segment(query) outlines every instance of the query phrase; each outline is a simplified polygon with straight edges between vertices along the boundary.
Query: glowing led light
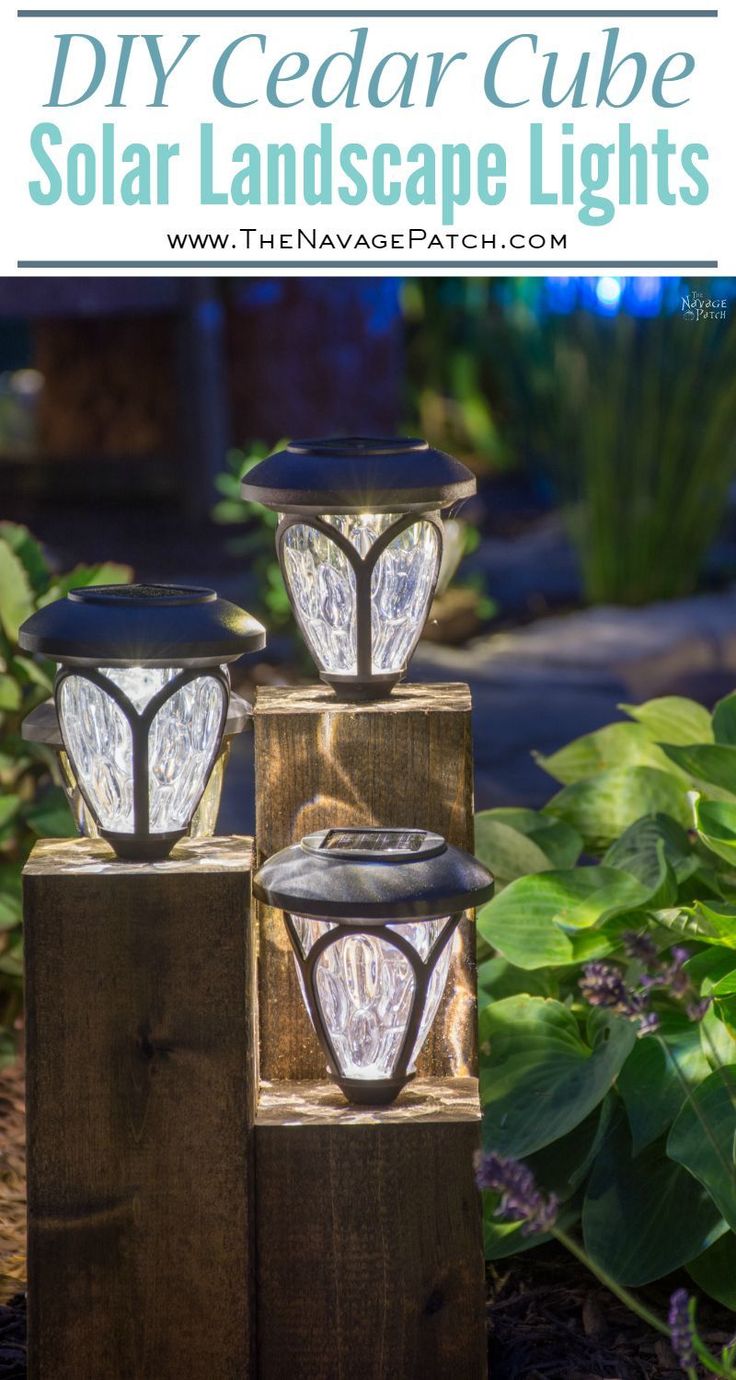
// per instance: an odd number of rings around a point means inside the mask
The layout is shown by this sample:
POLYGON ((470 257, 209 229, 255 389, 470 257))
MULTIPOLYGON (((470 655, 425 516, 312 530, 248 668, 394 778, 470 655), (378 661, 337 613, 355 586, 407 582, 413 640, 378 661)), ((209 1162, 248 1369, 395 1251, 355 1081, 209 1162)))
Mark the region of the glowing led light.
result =
POLYGON ((243 611, 217 597, 212 590, 157 586, 112 586, 79 590, 35 613, 21 628, 20 643, 27 650, 41 652, 59 662, 54 695, 63 749, 62 765, 70 793, 79 792, 95 829, 123 859, 165 858, 176 841, 189 831, 218 758, 230 700, 229 662, 264 643, 264 628, 243 611))
POLYGON ((243 480, 242 495, 280 513, 275 546, 297 622, 323 678, 344 698, 378 698, 388 693, 403 676, 427 618, 439 575, 443 551, 442 512, 453 508, 475 491, 475 478, 463 464, 419 440, 349 439, 297 442, 254 467, 243 480))
POLYGON ((417 1059, 439 1009, 448 982, 454 934, 464 911, 489 898, 494 887, 489 872, 471 856, 449 847, 441 837, 424 831, 365 828, 323 831, 278 854, 263 865, 254 879, 254 894, 284 911, 304 1002, 327 1059, 329 1070, 350 1101, 380 1104, 392 1101, 415 1073, 417 1059))

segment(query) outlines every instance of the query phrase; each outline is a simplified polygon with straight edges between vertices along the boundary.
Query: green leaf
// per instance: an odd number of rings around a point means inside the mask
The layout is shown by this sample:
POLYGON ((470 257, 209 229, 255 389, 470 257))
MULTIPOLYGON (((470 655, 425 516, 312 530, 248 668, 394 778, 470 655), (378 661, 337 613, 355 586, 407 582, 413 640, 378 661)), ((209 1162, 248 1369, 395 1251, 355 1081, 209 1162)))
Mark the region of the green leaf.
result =
POLYGON ((0 798, 0 828, 2 828, 12 820, 16 815, 19 809, 21 803, 20 798, 16 795, 2 795, 0 798))
POLYGON ((39 606, 43 606, 65 596, 71 589, 99 585, 129 583, 134 573, 130 567, 116 563, 105 563, 94 566, 79 565, 69 572, 59 576, 55 576, 51 587, 43 598, 39 600, 39 606))
MULTIPOLYGON (((558 1226, 567 1231, 579 1218, 577 1190, 587 1175, 605 1131, 608 1119, 608 1103, 605 1099, 579 1126, 544 1149, 526 1158, 525 1163, 531 1171, 538 1186, 546 1193, 555 1193, 561 1203, 567 1205, 558 1216, 558 1226)), ((550 1234, 524 1235, 523 1224, 498 1220, 493 1215, 500 1197, 487 1192, 483 1194, 484 1222, 484 1248, 487 1259, 502 1259, 550 1240, 550 1234)))
POLYGON ((734 1159, 734 1130, 736 1126, 736 1064, 713 1072, 691 1094, 671 1128, 667 1142, 667 1155, 685 1168, 709 1191, 732 1230, 736 1229, 736 1163, 734 1159))
POLYGON ((0 674, 0 711, 13 711, 20 708, 22 698, 21 693, 21 689, 17 681, 10 674, 0 674))
POLYGON ((581 834, 589 850, 596 854, 602 853, 632 824, 643 815, 664 813, 685 827, 689 825, 691 814, 685 790, 675 779, 664 772, 651 767, 639 766, 618 768, 603 772, 592 780, 579 782, 563 788, 546 806, 545 812, 564 820, 581 834))
POLYGON ((551 756, 533 754, 539 766, 564 786, 587 780, 604 771, 625 766, 650 766, 666 771, 671 770, 666 758, 642 724, 622 722, 611 724, 595 732, 582 736, 551 756))
POLYGON ((0 522, 0 541, 4 541, 18 557, 22 564, 34 591, 38 594, 47 588, 49 580, 49 568, 41 546, 25 526, 8 522, 0 522))
POLYGON ((476 824, 480 819, 489 818, 508 825, 534 842, 543 852, 554 869, 563 869, 574 867, 582 851, 583 841, 579 834, 567 824, 535 810, 509 807, 502 807, 476 814, 476 824))
POLYGON ((683 1083, 688 1087, 695 1086, 709 1075, 710 1069, 702 1050, 698 1025, 679 1015, 665 1015, 662 1020, 662 1033, 667 1049, 654 1037, 638 1039, 620 1073, 617 1085, 625 1106, 633 1142, 634 1156, 665 1133, 679 1112, 687 1093, 683 1083))
POLYGON ((530 873, 535 873, 551 868, 551 863, 540 847, 532 840, 508 824, 497 819, 489 818, 490 812, 482 812, 475 817, 475 854, 489 868, 500 887, 517 878, 530 873))
POLYGON ((13 892, 2 890, 0 894, 0 931, 11 929, 22 922, 22 906, 20 896, 13 892))
POLYGON ((557 984, 551 972, 543 970, 532 972, 515 967, 502 957, 498 956, 490 958, 479 964, 477 973, 478 987, 481 994, 499 1000, 506 997, 523 993, 542 996, 557 996, 557 984))
POLYGON ((12 644, 17 643, 18 631, 20 626, 34 610, 34 598, 27 573, 19 557, 4 540, 0 540, 0 625, 12 644))
POLYGON ((585 1248, 597 1265, 607 1271, 619 1284, 636 1287, 650 1282, 677 1269, 705 1250, 724 1231, 721 1215, 707 1192, 679 1165, 666 1158, 663 1142, 658 1140, 632 1159, 630 1133, 622 1112, 613 1119, 588 1180, 582 1215, 585 1248))
POLYGON ((36 662, 32 658, 19 655, 15 655, 12 661, 11 666, 14 673, 18 674, 28 682, 42 689, 49 695, 53 692, 54 676, 53 662, 36 662))
POLYGON ((713 744, 705 744, 690 746, 680 746, 669 744, 662 744, 663 752, 709 795, 715 794, 715 798, 723 798, 723 792, 730 796, 736 796, 736 747, 713 744))
POLYGON ((25 817, 29 826, 38 837, 59 838, 73 836, 76 832, 69 804, 65 793, 61 787, 52 786, 48 788, 34 805, 26 811, 25 817))
POLYGON ((726 1232, 701 1255, 687 1265, 688 1272, 698 1287, 729 1309, 736 1312, 736 1237, 733 1232, 726 1232))
POLYGON ((683 697, 668 696, 651 700, 641 705, 619 705, 621 710, 646 727, 652 739, 659 743, 665 742, 676 745, 703 744, 713 740, 710 714, 699 704, 683 697))
POLYGON ((489 1004, 480 1014, 480 1030, 484 1144, 500 1152, 521 1158, 547 1146, 579 1125, 602 1102, 637 1038, 630 1023, 609 1013, 597 1013, 592 1027, 596 1035, 592 1047, 581 1040, 576 1019, 566 1006, 554 1000, 520 995, 489 1004))
POLYGON ((646 903, 649 893, 635 878, 614 868, 588 867, 558 872, 545 872, 521 878, 509 884, 502 893, 481 908, 477 918, 479 934, 517 967, 533 969, 550 964, 558 965, 571 962, 575 956, 570 934, 620 913, 634 909, 646 903))
POLYGON ((720 700, 713 711, 713 732, 716 742, 723 745, 736 746, 736 693, 732 693, 720 700))
POLYGON ((613 843, 603 859, 605 865, 629 871, 654 892, 661 881, 661 856, 677 882, 682 883, 698 869, 700 861, 687 831, 668 816, 660 813, 642 816, 613 843))
POLYGON ((736 967, 717 982, 711 989, 713 995, 717 997, 736 995, 736 967))
POLYGON ((736 949, 736 906, 725 903, 700 903, 697 909, 704 922, 697 936, 707 943, 717 943, 731 950, 736 949))
POLYGON ((716 855, 736 868, 736 802, 697 800, 694 807, 696 828, 703 843, 716 855))

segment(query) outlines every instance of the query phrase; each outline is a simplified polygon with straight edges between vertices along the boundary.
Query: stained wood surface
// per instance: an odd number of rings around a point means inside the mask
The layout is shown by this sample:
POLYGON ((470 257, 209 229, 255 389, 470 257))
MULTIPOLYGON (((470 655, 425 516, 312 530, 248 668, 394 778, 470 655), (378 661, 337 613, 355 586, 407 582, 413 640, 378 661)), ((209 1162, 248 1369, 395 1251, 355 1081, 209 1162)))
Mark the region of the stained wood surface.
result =
POLYGON ((391 1109, 348 1108, 334 1088, 322 1082, 263 1086, 256 1123, 258 1368, 260 1380, 479 1380, 486 1376, 484 1277, 479 1201, 473 1178, 473 1155, 480 1139, 477 1085, 472 1079, 417 1081, 391 1109))
MULTIPOLYGON (((473 850, 473 796, 470 697, 467 685, 400 685, 388 699, 365 705, 340 703, 327 687, 258 689, 255 707, 256 833, 259 861, 312 831, 331 826, 412 826, 437 831, 451 844, 473 850)), ((324 1078, 324 1058, 304 1009, 282 914, 257 904, 259 935, 259 1001, 261 1074, 267 1080, 324 1078)), ((472 916, 467 916, 457 930, 445 997, 416 1066, 421 1077, 465 1076, 477 1074, 475 928, 472 916)))
POLYGON ((29 1380, 244 1380, 253 1373, 251 1183, 253 1091, 248 990, 251 962, 249 903, 252 842, 244 839, 182 841, 170 862, 120 865, 101 841, 48 841, 35 847, 24 876, 27 1013, 29 1261, 29 1380))

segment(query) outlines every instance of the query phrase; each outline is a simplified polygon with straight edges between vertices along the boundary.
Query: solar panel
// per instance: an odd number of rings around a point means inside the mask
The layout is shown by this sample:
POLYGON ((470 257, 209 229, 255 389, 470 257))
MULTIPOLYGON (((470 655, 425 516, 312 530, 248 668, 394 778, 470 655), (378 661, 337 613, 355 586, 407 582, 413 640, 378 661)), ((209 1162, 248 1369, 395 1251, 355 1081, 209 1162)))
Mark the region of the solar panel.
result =
POLYGON ((425 831, 392 829, 370 828, 366 829, 336 829, 328 831, 320 845, 321 849, 343 853, 400 854, 412 854, 421 850, 426 838, 425 831))

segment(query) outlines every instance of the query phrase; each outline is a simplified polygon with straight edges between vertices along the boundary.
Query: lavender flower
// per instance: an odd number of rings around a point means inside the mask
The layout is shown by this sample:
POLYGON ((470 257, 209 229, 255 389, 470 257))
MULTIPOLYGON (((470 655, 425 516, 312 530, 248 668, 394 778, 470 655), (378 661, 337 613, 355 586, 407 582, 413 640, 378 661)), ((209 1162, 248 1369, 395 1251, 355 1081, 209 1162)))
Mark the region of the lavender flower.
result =
POLYGON ((668 1318, 672 1348, 681 1367, 685 1372, 696 1364, 696 1355, 694 1341, 694 1330, 691 1317, 689 1296, 686 1289, 680 1288, 673 1293, 670 1299, 668 1318))
POLYGON ((657 958, 657 947, 649 935, 630 932, 623 936, 624 949, 628 957, 639 961, 648 966, 655 963, 657 958))
POLYGON ((477 1185, 480 1189, 493 1191, 502 1195, 495 1215, 502 1219, 523 1222, 522 1235, 532 1235, 551 1231, 555 1224, 559 1207, 559 1200, 555 1194, 544 1195, 538 1188, 531 1170, 515 1159, 503 1156, 495 1152, 477 1154, 475 1164, 477 1185))
POLYGON ((652 1033, 659 1027, 659 1017, 647 1010, 648 994, 636 992, 626 985, 619 970, 611 965, 599 962, 592 962, 584 966, 583 975, 578 984, 583 997, 591 1006, 609 1009, 639 1023, 638 1035, 642 1036, 652 1033))
POLYGON ((702 998, 690 1001, 686 1006, 686 1013, 689 1019, 693 1022, 699 1022, 705 1017, 710 1007, 712 1000, 711 996, 707 996, 702 998))

